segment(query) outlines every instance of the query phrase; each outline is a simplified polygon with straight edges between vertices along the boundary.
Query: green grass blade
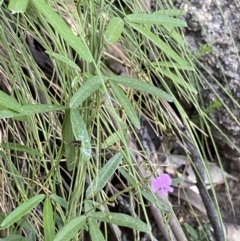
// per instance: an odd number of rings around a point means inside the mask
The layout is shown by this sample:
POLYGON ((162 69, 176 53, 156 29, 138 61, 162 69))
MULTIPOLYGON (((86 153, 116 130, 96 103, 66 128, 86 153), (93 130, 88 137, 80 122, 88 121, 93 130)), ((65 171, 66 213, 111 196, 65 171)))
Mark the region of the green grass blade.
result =
POLYGON ((33 104, 35 105, 30 105, 22 106, 22 110, 20 114, 22 115, 26 115, 37 114, 49 112, 63 110, 65 110, 67 107, 60 105, 55 105, 39 104, 33 104))
POLYGON ((44 199, 45 195, 44 194, 40 194, 33 197, 21 204, 6 217, 3 221, 0 226, 2 228, 6 228, 8 227, 19 220, 20 219, 25 215, 28 213, 35 207, 44 199))
POLYGON ((119 40, 120 37, 124 28, 124 21, 119 17, 114 17, 116 18, 112 18, 109 23, 105 32, 105 38, 106 42, 110 43, 111 44, 119 40))
POLYGON ((167 70, 164 70, 162 67, 161 72, 162 74, 166 76, 173 81, 174 84, 177 85, 183 86, 184 88, 189 90, 191 92, 195 94, 199 93, 198 92, 194 87, 193 85, 188 83, 183 79, 178 76, 167 70))
POLYGON ((65 113, 64 121, 62 129, 63 143, 66 157, 66 161, 67 167, 69 171, 73 170, 74 166, 75 156, 75 146, 70 143, 73 141, 74 141, 74 133, 73 133, 71 121, 70 116, 70 110, 66 110, 65 113))
POLYGON ((13 143, 9 142, 7 143, 1 143, 2 148, 7 149, 18 151, 21 151, 29 154, 33 156, 43 156, 41 155, 43 154, 38 151, 30 147, 16 143, 13 143))
POLYGON ((171 102, 173 101, 173 97, 166 92, 156 87, 151 84, 147 83, 131 77, 119 76, 113 76, 115 77, 111 77, 111 81, 117 82, 118 83, 146 93, 151 94, 167 101, 171 102))
POLYGON ((136 30, 142 34, 148 39, 164 53, 166 54, 166 56, 170 57, 175 61, 182 65, 188 65, 186 61, 177 54, 168 44, 161 40, 158 36, 153 33, 148 29, 145 27, 132 23, 127 23, 131 26, 136 30))
POLYGON ((11 173, 11 177, 14 181, 14 183, 15 183, 17 187, 19 192, 23 190, 24 190, 24 184, 23 186, 22 176, 19 171, 8 156, 2 151, 0 149, 0 155, 4 160, 6 164, 7 170, 11 173))
POLYGON ((153 204, 161 210, 163 210, 167 212, 170 212, 170 207, 164 203, 160 201, 160 200, 155 197, 153 193, 151 193, 148 191, 141 190, 141 193, 143 197, 151 203, 153 204))
MULTIPOLYGON (((28 115, 44 113, 49 112, 63 110, 65 110, 67 107, 59 105, 55 105, 39 104, 33 104, 35 105, 31 105, 21 106, 21 110, 19 109, 20 112, 16 112, 9 110, 0 108, 0 119, 5 118, 19 118, 24 116, 28 116, 28 115)), ((24 120, 23 118, 22 120, 24 120)))
POLYGON ((17 13, 24 13, 26 11, 28 4, 29 0, 10 0, 8 7, 9 10, 12 11, 12 14, 17 13))
POLYGON ((89 160, 91 156, 91 145, 89 136, 88 132, 86 128, 86 125, 84 121, 79 112, 79 110, 75 109, 71 109, 70 112, 70 117, 72 126, 72 130, 77 141, 81 141, 81 145, 82 145, 80 150, 84 161, 89 161, 89 160))
POLYGON ((80 106, 84 100, 85 100, 90 96, 97 90, 99 89, 102 84, 102 81, 100 77, 99 76, 95 76, 89 79, 85 82, 82 85, 79 89, 72 97, 70 101, 70 108, 76 108, 80 106))
POLYGON ((117 98, 119 102, 122 106, 126 113, 129 119, 135 127, 139 129, 140 127, 140 121, 137 115, 135 110, 129 100, 125 93, 122 90, 118 85, 113 82, 110 82, 111 88, 114 94, 117 98))
POLYGON ((32 0, 32 3, 37 10, 41 13, 52 26, 54 29, 66 42, 68 44, 85 60, 89 62, 93 60, 91 53, 85 43, 83 43, 77 36, 76 37, 72 31, 60 16, 55 12, 51 6, 47 4, 45 0, 32 0))
POLYGON ((54 201, 62 206, 62 207, 67 208, 68 204, 66 200, 54 193, 50 195, 50 198, 54 201))
POLYGON ((86 223, 86 218, 85 216, 81 216, 73 219, 68 223, 60 230, 59 231, 53 240, 54 241, 68 241, 72 239, 78 232, 81 228, 83 228, 86 223))
POLYGON ((120 134, 118 131, 113 133, 106 139, 105 139, 102 145, 102 148, 106 148, 111 146, 117 142, 122 138, 120 138, 120 134))
POLYGON ((32 239, 25 237, 24 237, 20 235, 9 235, 8 237, 1 239, 0 240, 1 241, 32 241, 32 239))
POLYGON ((90 236, 91 238, 91 240, 98 241, 105 241, 104 237, 100 229, 99 228, 99 227, 96 220, 92 219, 89 219, 88 223, 90 236))
POLYGON ((130 14, 125 17, 124 20, 128 22, 137 23, 150 24, 154 24, 169 25, 179 27, 186 27, 187 25, 185 21, 183 20, 177 19, 172 17, 164 16, 160 14, 154 13, 152 14, 139 13, 135 14, 130 14))
POLYGON ((13 98, 2 91, 0 89, 0 106, 3 106, 7 108, 8 109, 18 112, 22 110, 22 106, 13 98))
POLYGON ((154 65, 152 66, 158 66, 170 68, 182 70, 185 70, 194 71, 194 67, 193 67, 189 65, 181 65, 177 63, 174 63, 166 61, 159 61, 158 62, 154 62, 150 63, 154 65))
POLYGON ((66 64, 70 67, 80 72, 81 72, 81 70, 79 66, 68 58, 59 54, 49 51, 45 51, 47 54, 62 62, 66 64))
POLYGON ((99 211, 101 212, 92 212, 89 214, 89 218, 90 217, 103 222, 112 223, 121 226, 130 228, 143 232, 149 233, 151 230, 151 228, 145 223, 139 219, 135 218, 125 214, 119 213, 107 212, 103 212, 99 211))
POLYGON ((153 13, 154 14, 162 15, 171 16, 178 16, 185 15, 186 13, 184 10, 180 9, 165 9, 163 10, 159 10, 153 13))
POLYGON ((50 199, 47 197, 46 197, 43 208, 43 220, 44 236, 44 240, 47 241, 52 241, 54 239, 55 235, 55 227, 53 211, 52 205, 50 199))
POLYGON ((122 158, 123 157, 121 153, 118 153, 112 157, 98 173, 89 186, 86 192, 86 196, 87 198, 93 196, 101 190, 107 183, 111 177, 118 167, 120 162, 121 162, 122 158))

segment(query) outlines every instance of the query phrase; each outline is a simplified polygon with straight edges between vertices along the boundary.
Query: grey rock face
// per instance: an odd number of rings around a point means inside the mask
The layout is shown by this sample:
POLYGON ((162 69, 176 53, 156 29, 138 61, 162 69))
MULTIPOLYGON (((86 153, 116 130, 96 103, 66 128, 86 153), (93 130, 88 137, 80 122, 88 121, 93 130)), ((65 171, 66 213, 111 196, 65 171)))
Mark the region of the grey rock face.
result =
POLYGON ((218 99, 219 94, 222 104, 220 108, 210 113, 210 118, 222 131, 229 139, 229 142, 214 126, 212 131, 220 152, 223 157, 233 160, 240 161, 240 151, 236 150, 240 148, 240 111, 239 107, 240 99, 240 14, 240 5, 238 0, 190 0, 188 4, 184 3, 186 1, 177 0, 175 3, 177 7, 182 8, 187 12, 186 20, 189 26, 185 31, 185 36, 189 46, 192 51, 198 51, 201 45, 208 44, 212 46, 212 51, 208 54, 201 57, 200 61, 208 71, 202 70, 205 79, 202 83, 202 97, 207 105, 218 99), (217 82, 223 87, 221 88, 217 82))

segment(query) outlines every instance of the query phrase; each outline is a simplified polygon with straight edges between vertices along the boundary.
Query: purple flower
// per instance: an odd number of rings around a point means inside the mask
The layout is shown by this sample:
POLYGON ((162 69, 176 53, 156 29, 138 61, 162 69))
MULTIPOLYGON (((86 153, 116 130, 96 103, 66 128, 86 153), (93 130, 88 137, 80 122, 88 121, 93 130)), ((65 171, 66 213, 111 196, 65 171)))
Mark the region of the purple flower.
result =
POLYGON ((173 188, 170 185, 172 184, 172 180, 170 176, 169 175, 164 173, 157 177, 151 180, 151 188, 154 193, 156 193, 158 190, 161 196, 162 195, 167 196, 168 192, 173 192, 173 188))

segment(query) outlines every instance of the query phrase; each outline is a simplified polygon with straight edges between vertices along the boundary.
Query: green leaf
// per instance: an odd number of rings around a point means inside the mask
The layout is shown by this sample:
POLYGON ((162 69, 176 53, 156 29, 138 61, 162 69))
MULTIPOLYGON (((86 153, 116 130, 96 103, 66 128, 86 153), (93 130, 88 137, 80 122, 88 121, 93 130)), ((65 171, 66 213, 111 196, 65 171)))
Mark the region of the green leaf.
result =
POLYGON ((115 155, 109 160, 108 161, 98 173, 97 175, 90 184, 86 192, 86 198, 90 197, 100 191, 106 185, 108 181, 111 177, 118 167, 120 162, 121 162, 122 158, 123 157, 121 153, 118 153, 115 155))
MULTIPOLYGON (((2 91, 0 89, 0 105, 6 107, 8 109, 18 112, 22 110, 22 106, 13 98, 2 91)), ((4 109, 1 109, 1 111, 4 111, 4 109)))
MULTIPOLYGON (((167 36, 171 37, 176 43, 174 44, 177 45, 177 43, 184 47, 185 45, 185 40, 184 40, 182 35, 178 32, 177 33, 176 28, 170 25, 171 26, 166 25, 162 26, 165 28, 168 33, 167 36)), ((169 43, 171 41, 173 41, 169 39, 169 43)))
POLYGON ((67 208, 68 204, 68 202, 66 200, 59 196, 53 193, 53 194, 50 195, 50 198, 54 201, 62 206, 62 207, 67 208))
POLYGON ((193 227, 186 223, 184 223, 184 226, 186 230, 190 235, 193 240, 198 240, 198 238, 199 240, 198 235, 196 231, 193 227))
POLYGON ((35 105, 30 105, 22 106, 22 111, 18 114, 21 115, 27 115, 43 113, 55 111, 63 110, 67 108, 67 107, 59 105, 55 105, 41 104, 33 104, 35 105))
POLYGON ((30 238, 24 237, 20 235, 9 235, 8 237, 1 239, 0 240, 1 241, 32 241, 30 238))
POLYGON ((194 71, 195 70, 192 66, 188 65, 183 65, 176 63, 165 61, 160 61, 158 62, 154 62, 150 63, 154 65, 152 66, 158 66, 170 68, 184 70, 194 71))
POLYGON ((84 203, 84 207, 85 213, 94 212, 97 206, 97 209, 101 210, 99 211, 103 211, 107 208, 106 207, 104 203, 100 203, 92 200, 85 200, 84 203))
POLYGON ((139 80, 131 77, 119 76, 113 76, 115 77, 111 77, 111 81, 113 81, 123 85, 128 86, 132 88, 140 91, 143 92, 154 95, 160 98, 168 101, 171 102, 173 101, 173 97, 166 92, 156 87, 151 84, 139 80))
POLYGON ((183 78, 181 78, 178 76, 167 70, 164 70, 162 67, 161 72, 162 74, 166 76, 170 79, 172 80, 175 85, 180 85, 184 87, 184 88, 190 90, 188 91, 195 93, 193 94, 197 94, 198 93, 196 89, 190 84, 186 82, 183 78))
POLYGON ((38 12, 40 12, 50 24, 51 24, 54 29, 66 42, 68 44, 85 60, 89 62, 91 62, 93 59, 90 51, 86 44, 84 43, 76 36, 74 34, 67 24, 66 23, 53 9, 49 4, 47 4, 45 0, 32 0, 32 3, 38 12))
POLYGON ((8 7, 9 10, 12 11, 12 14, 19 13, 24 13, 26 11, 28 4, 29 0, 10 0, 8 7))
POLYGON ((44 240, 47 241, 52 241, 54 239, 55 235, 55 226, 53 214, 53 210, 51 202, 49 198, 47 197, 46 197, 43 208, 43 220, 44 236, 44 240))
POLYGON ((59 231, 53 240, 54 241, 68 241, 72 239, 78 232, 81 228, 83 228, 86 223, 86 218, 85 216, 81 216, 73 219, 68 223, 60 230, 59 231))
POLYGON ((171 57, 173 60, 177 62, 181 65, 188 65, 188 63, 175 52, 170 46, 160 39, 160 38, 145 27, 133 23, 129 23, 129 25, 142 34, 148 39, 155 45, 164 53, 165 53, 167 57, 171 57))
POLYGON ((80 150, 84 161, 89 161, 89 160, 91 156, 91 145, 90 140, 87 129, 86 130, 86 125, 84 121, 79 112, 79 110, 75 109, 71 109, 70 112, 70 117, 72 126, 72 130, 74 134, 76 140, 81 141, 81 146, 80 150))
POLYGON ((122 167, 120 167, 119 170, 120 172, 123 176, 130 184, 130 185, 135 186, 137 185, 137 181, 133 176, 129 174, 129 170, 128 172, 122 167))
POLYGON ((68 58, 62 55, 49 51, 45 51, 47 54, 66 64, 70 67, 80 72, 81 72, 81 70, 79 66, 68 58))
POLYGON ((73 133, 71 121, 70 116, 70 110, 66 110, 65 113, 63 125, 62 130, 62 135, 64 148, 66 157, 66 161, 67 167, 69 171, 72 171, 74 167, 75 157, 75 146, 70 143, 74 140, 74 135, 73 133))
POLYGON ((130 14, 125 17, 124 20, 128 22, 139 23, 150 24, 154 24, 169 25, 183 27, 187 27, 186 21, 163 15, 155 13, 151 14, 143 13, 138 13, 136 14, 130 14))
POLYGON ((99 225, 98 225, 96 220, 92 219, 89 219, 88 221, 89 231, 91 239, 91 240, 96 241, 105 241, 104 237, 100 229, 99 230, 99 225))
POLYGON ((106 42, 110 43, 111 44, 119 40, 120 37, 124 27, 124 21, 119 17, 115 17, 110 20, 110 21, 105 32, 105 36, 106 42))
POLYGON ((164 211, 168 212, 170 211, 170 207, 167 205, 163 203, 158 199, 155 197, 153 193, 147 191, 141 190, 141 193, 143 197, 151 203, 152 203, 157 207, 162 210, 166 210, 164 211))
POLYGON ((113 82, 110 82, 111 87, 114 94, 117 98, 120 103, 125 111, 129 119, 136 128, 140 129, 140 122, 139 118, 136 113, 136 112, 133 107, 129 100, 125 94, 119 86, 113 82))
POLYGON ((180 9, 165 9, 163 10, 159 10, 153 13, 154 14, 160 15, 173 16, 178 16, 185 15, 186 13, 184 10, 180 9))
POLYGON ((139 219, 135 218, 125 214, 119 213, 108 212, 104 212, 100 211, 101 212, 93 212, 89 213, 89 217, 103 222, 112 223, 117 225, 126 227, 134 229, 139 231, 148 233, 151 231, 151 227, 150 227, 145 223, 139 219))
POLYGON ((21 204, 6 217, 3 221, 0 226, 2 228, 6 228, 8 227, 19 220, 20 219, 25 215, 27 214, 43 200, 45 196, 44 194, 40 194, 34 197, 33 197, 21 204))
POLYGON ((15 118, 21 116, 23 116, 48 112, 55 111, 63 110, 67 108, 68 107, 57 105, 38 104, 33 104, 35 105, 31 105, 21 106, 21 110, 18 111, 20 112, 16 112, 9 110, 0 109, 0 119, 5 118, 15 118))
POLYGON ((36 155, 37 156, 43 156, 41 155, 43 154, 38 151, 30 147, 24 146, 26 145, 20 145, 22 144, 7 142, 9 143, 1 143, 2 148, 11 150, 20 151, 27 153, 34 156, 36 155))
POLYGON ((85 82, 82 85, 79 89, 72 97, 70 101, 70 108, 75 108, 79 107, 82 103, 84 101, 90 96, 97 90, 99 89, 102 84, 103 83, 101 78, 99 76, 95 76, 89 79, 85 82))
POLYGON ((0 156, 4 159, 7 169, 11 175, 12 179, 13 177, 14 182, 16 185, 18 190, 24 190, 24 187, 23 183, 22 176, 15 166, 12 162, 11 159, 8 158, 4 152, 0 150, 0 156))
POLYGON ((102 148, 106 148, 113 145, 114 144, 120 140, 120 133, 117 131, 113 133, 106 139, 105 140, 102 145, 102 148))

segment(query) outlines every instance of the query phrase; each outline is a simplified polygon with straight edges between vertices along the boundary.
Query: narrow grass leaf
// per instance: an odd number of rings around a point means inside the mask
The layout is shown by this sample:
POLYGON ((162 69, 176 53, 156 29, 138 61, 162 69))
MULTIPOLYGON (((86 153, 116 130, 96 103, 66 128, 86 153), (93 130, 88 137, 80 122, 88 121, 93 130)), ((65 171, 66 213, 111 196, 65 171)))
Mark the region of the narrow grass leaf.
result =
POLYGON ((137 181, 133 176, 128 173, 130 172, 128 172, 122 167, 120 167, 119 170, 120 172, 127 181, 128 181, 130 185, 135 186, 137 185, 137 181))
POLYGON ((28 4, 29 0, 10 0, 8 7, 8 9, 13 13, 11 14, 20 13, 24 13, 26 11, 28 4))
POLYGON ((0 150, 0 155, 4 160, 6 164, 7 170, 11 173, 11 177, 14 181, 14 184, 15 182, 17 188, 19 191, 19 192, 24 190, 24 184, 23 186, 22 176, 15 166, 12 162, 4 152, 0 150))
POLYGON ((45 18, 52 26, 54 29, 66 42, 68 44, 85 60, 89 62, 93 60, 90 50, 88 48, 85 43, 84 43, 76 36, 74 34, 70 28, 65 22, 53 9, 49 4, 47 4, 45 0, 32 0, 32 3, 38 12, 40 12, 45 18))
POLYGON ((199 238, 197 233, 195 229, 187 223, 184 223, 184 226, 187 232, 187 234, 188 232, 192 240, 198 240, 199 238))
POLYGON ((186 70, 193 71, 195 70, 192 66, 188 65, 183 65, 176 63, 165 61, 160 61, 158 62, 152 62, 151 64, 154 66, 158 66, 170 68, 182 70, 186 70))
POLYGON ((66 157, 66 161, 67 167, 69 171, 72 171, 74 167, 75 157, 75 146, 70 143, 74 140, 74 135, 73 133, 71 121, 70 116, 70 110, 66 110, 65 113, 63 125, 62 130, 62 135, 64 148, 66 157))
POLYGON ((72 97, 70 101, 70 108, 75 108, 79 107, 82 103, 84 101, 94 93, 95 91, 99 89, 102 84, 102 81, 100 77, 99 76, 95 76, 89 79, 85 82, 82 85, 79 89, 72 97))
POLYGON ((6 217, 3 221, 0 226, 2 228, 6 228, 8 227, 19 220, 20 219, 25 215, 27 214, 43 200, 45 196, 44 194, 40 194, 33 197, 21 204, 6 217))
POLYGON ((62 55, 49 51, 45 51, 47 54, 62 62, 66 64, 70 67, 80 72, 81 72, 81 70, 79 66, 71 60, 68 58, 62 55))
POLYGON ((30 238, 24 237, 20 235, 9 235, 8 237, 1 239, 0 240, 1 241, 32 241, 30 238))
POLYGON ((29 154, 33 156, 43 156, 41 155, 43 154, 38 151, 30 147, 24 146, 26 145, 20 145, 22 144, 7 142, 9 143, 1 143, 2 148, 12 150, 24 152, 29 154))
POLYGON ((89 217, 93 218, 100 221, 115 224, 121 226, 130 228, 143 232, 149 233, 151 229, 148 225, 139 219, 135 218, 125 214, 119 213, 108 212, 104 212, 100 211, 101 212, 94 212, 89 214, 89 217))
POLYGON ((68 107, 57 105, 38 104, 33 104, 35 105, 31 105, 21 106, 21 109, 18 109, 19 112, 15 112, 10 110, 2 109, 0 109, 0 119, 7 118, 17 118, 34 114, 38 114, 48 112, 63 110, 67 109, 68 107))
POLYGON ((157 24, 166 25, 170 25, 178 27, 186 27, 187 25, 185 21, 164 15, 159 14, 155 13, 151 14, 143 13, 138 13, 136 14, 130 14, 125 17, 124 20, 128 22, 138 23, 149 24, 157 24))
POLYGON ((154 14, 162 15, 171 16, 181 16, 186 14, 186 12, 184 10, 180 9, 165 9, 163 10, 159 10, 153 13, 154 14))
POLYGON ((156 87, 151 84, 139 80, 131 77, 119 76, 113 76, 115 77, 111 77, 111 81, 113 81, 123 85, 128 86, 132 88, 146 93, 151 94, 167 101, 171 102, 173 101, 173 97, 166 92, 156 87))
POLYGON ((84 216, 81 216, 73 219, 68 223, 61 229, 59 231, 53 240, 54 241, 68 241, 72 239, 79 231, 79 230, 83 228, 86 223, 86 219, 88 219, 84 216))
POLYGON ((124 21, 119 17, 115 17, 111 19, 107 27, 105 32, 105 36, 106 42, 110 43, 111 44, 119 40, 120 37, 124 27, 124 21))
POLYGON ((59 196, 54 193, 50 195, 50 198, 54 201, 62 206, 62 207, 67 208, 68 204, 68 202, 66 200, 59 196))
POLYGON ((137 115, 135 110, 129 100, 125 93, 122 90, 118 85, 113 82, 110 82, 111 88, 114 94, 117 98, 119 102, 122 106, 126 113, 129 119, 134 126, 139 129, 140 127, 140 121, 138 116, 137 115))
POLYGON ((37 104, 35 105, 28 105, 22 106, 22 110, 20 114, 23 115, 30 115, 43 113, 48 112, 56 111, 60 110, 64 110, 68 107, 60 105, 55 105, 37 104))
POLYGON ((88 222, 89 231, 91 239, 91 240, 96 241, 105 241, 105 239, 100 229, 99 230, 99 225, 98 225, 96 220, 94 219, 89 219, 88 222))
MULTIPOLYGON (((0 89, 0 106, 2 106, 6 107, 6 108, 17 112, 21 111, 22 106, 13 98, 2 91, 0 89)), ((3 108, 2 110, 4 110, 3 108)))
POLYGON ((195 94, 197 94, 198 93, 196 89, 190 84, 189 84, 178 76, 174 74, 167 70, 161 69, 161 73, 167 77, 172 80, 175 85, 178 85, 182 86, 187 89, 191 92, 195 94))
POLYGON ((30 105, 22 106, 22 111, 18 114, 21 115, 26 115, 37 114, 49 112, 63 110, 65 110, 67 107, 59 105, 55 105, 39 104, 33 104, 35 105, 30 105))
MULTIPOLYGON (((165 28, 168 33, 165 35, 169 35, 169 37, 170 39, 170 36, 173 40, 174 41, 182 46, 183 46, 184 49, 185 41, 186 40, 184 40, 182 35, 176 31, 175 27, 174 27, 170 25, 169 26, 167 25, 162 26, 165 28)), ((168 41, 172 41, 172 40, 168 39, 170 40, 168 41)))
POLYGON ((53 210, 51 202, 49 198, 47 196, 44 202, 43 209, 43 220, 44 236, 44 240, 47 241, 52 241, 54 239, 55 235, 55 226, 53 214, 53 210))
POLYGON ((118 167, 120 162, 121 162, 122 158, 123 157, 121 153, 117 153, 108 161, 98 173, 97 175, 90 184, 86 192, 86 196, 87 198, 99 192, 107 183, 114 173, 118 167))
POLYGON ((170 207, 162 202, 158 199, 154 197, 154 193, 153 195, 152 193, 147 191, 141 190, 141 193, 143 197, 151 203, 153 204, 160 209, 166 211, 166 212, 170 212, 170 207))
POLYGON ((86 125, 84 121, 79 112, 79 110, 75 109, 71 109, 70 112, 70 117, 72 126, 72 130, 77 141, 81 141, 81 148, 80 150, 84 161, 89 161, 89 160, 91 156, 91 145, 89 136, 88 132, 86 128, 86 125))
POLYGON ((120 135, 118 131, 113 133, 106 139, 105 139, 102 145, 102 148, 106 148, 113 145, 114 144, 120 140, 120 135))
POLYGON ((186 61, 182 58, 167 44, 163 41, 156 35, 150 31, 150 30, 145 27, 132 23, 129 22, 129 25, 142 34, 148 39, 164 53, 165 53, 167 57, 170 57, 175 61, 182 65, 188 65, 186 61))

